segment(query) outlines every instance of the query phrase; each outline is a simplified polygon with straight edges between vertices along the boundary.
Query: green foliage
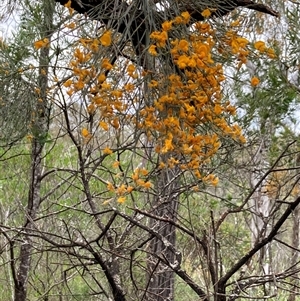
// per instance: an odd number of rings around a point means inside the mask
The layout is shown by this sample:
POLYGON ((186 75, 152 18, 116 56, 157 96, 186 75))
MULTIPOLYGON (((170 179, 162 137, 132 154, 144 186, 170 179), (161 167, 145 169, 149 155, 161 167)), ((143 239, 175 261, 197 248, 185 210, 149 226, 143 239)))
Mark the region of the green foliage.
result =
MULTIPOLYGON (((0 293, 7 301, 10 297, 8 292, 1 292, 1 286, 13 286, 10 262, 19 262, 19 253, 24 237, 22 230, 27 216, 27 206, 30 182, 30 172, 35 171, 31 145, 33 140, 44 147, 37 189, 40 195, 40 204, 32 225, 32 268, 29 279, 29 300, 110 300, 112 293, 103 268, 95 259, 94 254, 98 254, 122 287, 128 300, 139 300, 144 298, 144 289, 148 282, 150 245, 155 227, 150 223, 168 220, 170 211, 154 218, 158 206, 174 198, 179 206, 174 218, 177 240, 173 247, 182 254, 181 268, 209 294, 213 294, 215 285, 212 281, 211 265, 219 278, 223 275, 251 249, 253 245, 251 217, 256 216, 261 217, 252 204, 253 183, 249 180, 255 175, 259 178, 278 158, 291 139, 297 139, 297 135, 289 126, 294 117, 299 98, 299 92, 286 75, 279 46, 275 60, 249 56, 254 68, 242 67, 238 70, 233 68, 236 61, 220 55, 216 49, 214 55, 236 72, 231 74, 233 79, 223 91, 238 107, 238 114, 228 122, 240 121, 248 139, 248 144, 234 142, 226 136, 220 138, 219 154, 212 159, 205 160, 199 169, 204 175, 212 173, 219 177, 219 186, 208 185, 187 171, 180 173, 179 185, 171 187, 177 180, 171 167, 166 173, 159 168, 158 155, 154 148, 155 141, 128 125, 135 117, 139 123, 139 108, 145 106, 144 87, 134 93, 133 100, 125 98, 129 105, 132 100, 132 115, 123 116, 123 124, 113 126, 107 121, 108 130, 100 128, 95 115, 87 110, 91 95, 88 88, 68 94, 64 84, 70 73, 69 58, 82 32, 85 37, 99 33, 98 24, 85 25, 85 17, 71 19, 82 27, 70 30, 58 27, 67 20, 61 10, 54 18, 58 25, 51 47, 49 80, 56 87, 47 95, 52 104, 49 132, 45 133, 41 127, 32 126, 37 107, 38 61, 41 51, 34 50, 32 43, 44 37, 45 28, 54 24, 44 24, 45 5, 55 5, 47 1, 24 7, 17 33, 11 39, 1 44, 0 61, 0 117, 0 141, 3 146, 0 150, 0 209, 2 225, 8 236, 1 239, 1 247, 5 244, 0 259, 0 265, 6 268, 0 280, 0 293), (254 159, 259 143, 266 143, 267 147, 263 164, 258 164, 254 159), (146 188, 133 179, 134 171, 140 167, 146 171, 141 178, 153 185, 146 188), (118 203, 118 197, 123 195, 117 188, 133 186, 133 191, 123 193, 127 200, 118 203), (15 243, 14 252, 17 261, 10 261, 9 238, 15 243), (260 84, 252 88, 251 79, 254 75, 260 78, 260 84), (157 186, 163 174, 166 178, 163 186, 157 186), (104 153, 107 147, 111 149, 112 154, 104 153), (87 136, 82 135, 82 129, 87 129, 87 136), (56 42, 60 51, 54 51, 56 42), (136 106, 136 99, 142 103, 136 106)), ((175 288, 175 300, 194 300, 199 298, 183 279, 176 277, 175 288)), ((123 57, 108 77, 107 82, 119 88, 123 85, 123 57)), ((296 145, 285 156, 276 167, 294 168, 295 154, 299 152, 296 145)), ((263 273, 263 266, 254 255, 252 265, 245 277, 260 277, 263 273)), ((296 186, 297 180, 295 173, 289 172, 283 185, 289 188, 283 199, 292 198, 291 187, 296 186)), ((92 61, 98 73, 100 59, 113 51, 115 44, 105 52, 95 51, 92 61)), ((270 218, 267 225, 272 227, 282 210, 279 206, 263 218, 270 218)), ((267 294, 257 281, 259 288, 251 287, 244 290, 252 296, 263 296, 267 294)), ((286 259, 282 264, 267 258, 276 271, 290 265, 286 259)), ((295 44, 289 51, 293 57, 289 62, 294 68, 298 64, 295 44)), ((237 272, 230 278, 229 291, 235 287, 241 273, 237 272)), ((289 31, 290 43, 296 43, 298 38, 295 31, 289 31)), ((274 255, 290 252, 283 246, 275 248, 274 255)), ((287 293, 279 288, 277 300, 286 300, 287 293)), ((291 11, 291 20, 296 27, 297 12, 291 11)), ((131 50, 127 44, 123 55, 130 58, 131 50)), ((229 27, 221 27, 219 33, 222 38, 229 27)), ((151 255, 165 261, 161 251, 151 255)), ((183 154, 177 153, 175 159, 184 161, 183 154)), ((78 79, 87 66, 82 64, 78 79)), ((82 80, 94 83, 87 75, 82 80)), ((135 71, 138 75, 144 71, 137 67, 135 71)), ((204 134, 208 129, 204 127, 200 129, 204 134)), ((270 204, 277 204, 270 196, 270 204)), ((118 110, 116 101, 112 110, 118 110)), ((223 26, 216 21, 216 26, 223 26)))

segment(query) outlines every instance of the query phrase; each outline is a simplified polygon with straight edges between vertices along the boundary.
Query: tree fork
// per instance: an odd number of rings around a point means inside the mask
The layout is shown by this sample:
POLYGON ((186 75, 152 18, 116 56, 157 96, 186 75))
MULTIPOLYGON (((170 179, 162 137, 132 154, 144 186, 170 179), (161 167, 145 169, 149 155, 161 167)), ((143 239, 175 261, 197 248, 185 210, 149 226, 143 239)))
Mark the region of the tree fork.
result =
POLYGON ((237 8, 241 7, 253 10, 274 16, 279 18, 279 13, 267 6, 250 0, 240 0, 214 1, 207 8, 207 3, 192 3, 189 1, 181 3, 179 12, 170 7, 161 12, 150 8, 152 14, 151 18, 155 24, 150 24, 148 15, 149 11, 145 12, 138 7, 136 1, 130 4, 130 5, 121 0, 110 1, 100 0, 53 0, 65 6, 68 5, 80 14, 85 14, 94 20, 100 21, 108 27, 113 29, 122 34, 126 34, 126 40, 131 41, 133 47, 137 55, 141 56, 143 47, 147 46, 147 42, 152 31, 160 27, 161 23, 166 20, 166 16, 173 18, 179 13, 186 11, 191 15, 191 21, 187 24, 188 26, 198 21, 204 21, 205 19, 201 13, 206 8, 212 9, 210 18, 214 17, 218 18, 226 15, 237 8))

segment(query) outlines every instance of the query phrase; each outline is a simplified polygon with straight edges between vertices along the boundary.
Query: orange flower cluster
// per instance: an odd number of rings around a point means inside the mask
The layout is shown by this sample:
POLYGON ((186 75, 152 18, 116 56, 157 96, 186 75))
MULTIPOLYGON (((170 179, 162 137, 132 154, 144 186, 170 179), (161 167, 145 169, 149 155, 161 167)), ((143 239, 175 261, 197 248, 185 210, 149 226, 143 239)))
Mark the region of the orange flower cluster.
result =
MULTIPOLYGON (((240 128, 236 125, 229 125, 227 121, 229 116, 235 114, 235 108, 227 101, 223 101, 220 84, 224 79, 222 66, 214 62, 211 55, 212 49, 215 44, 210 34, 212 30, 208 24, 204 23, 196 24, 196 30, 184 39, 178 39, 170 41, 171 47, 170 51, 174 62, 181 74, 171 74, 162 81, 152 80, 149 86, 157 92, 152 95, 159 94, 158 91, 164 91, 154 102, 153 106, 146 107, 141 113, 143 120, 139 126, 146 129, 149 137, 156 136, 156 152, 163 154, 169 153, 168 162, 162 162, 161 167, 179 165, 182 169, 193 170, 196 177, 217 184, 217 179, 212 176, 204 178, 199 171, 200 167, 216 153, 220 146, 220 136, 229 136, 241 142, 245 141, 240 128)), ((163 30, 151 36, 155 42, 155 47, 159 48, 166 46, 163 33, 168 26, 162 26, 163 30)), ((234 46, 238 52, 248 43, 245 39, 235 39, 234 46)))
MULTIPOLYGON (((129 178, 127 182, 131 182, 130 184, 126 183, 125 185, 123 182, 123 178, 121 177, 119 181, 117 175, 115 178, 115 183, 107 182, 107 190, 114 196, 118 203, 123 203, 126 201, 126 197, 132 193, 133 191, 137 191, 146 190, 150 189, 152 186, 151 182, 147 180, 147 176, 149 173, 146 169, 142 168, 143 169, 136 168, 138 169, 135 169, 131 177, 131 181, 129 178)), ((117 161, 113 162, 113 167, 116 168, 121 164, 117 161)))
MULTIPOLYGON (((146 132, 149 138, 155 142, 156 150, 162 159, 158 168, 171 168, 178 166, 183 170, 191 170, 196 178, 217 185, 218 180, 215 176, 202 174, 201 169, 216 153, 221 146, 220 137, 226 136, 241 142, 245 140, 239 127, 228 123, 230 116, 235 114, 235 108, 222 97, 221 83, 225 78, 223 72, 222 65, 215 62, 212 56, 212 50, 215 45, 213 37, 213 31, 207 23, 197 23, 192 31, 183 38, 173 39, 169 38, 169 31, 189 22, 190 16, 185 12, 173 20, 164 22, 160 31, 152 32, 151 37, 153 43, 148 50, 151 55, 156 56, 162 55, 168 50, 172 58, 174 73, 169 73, 160 78, 156 78, 155 72, 140 71, 133 63, 128 64, 119 74, 123 84, 115 84, 115 89, 111 80, 107 80, 106 76, 108 71, 112 70, 118 77, 117 68, 113 66, 108 58, 102 58, 97 65, 93 64, 93 53, 97 52, 100 47, 108 47, 112 42, 111 34, 108 30, 98 39, 81 39, 70 64, 73 76, 64 83, 67 93, 71 96, 75 93, 83 91, 89 95, 90 101, 87 107, 87 114, 93 115, 98 113, 99 129, 105 131, 123 128, 119 116, 131 123, 135 114, 135 100, 136 91, 142 89, 140 82, 144 85, 149 78, 147 90, 151 105, 146 106, 139 113, 136 122, 138 129, 146 132)), ((151 183, 148 179, 148 171, 141 169, 136 169, 130 178, 126 178, 126 185, 123 178, 107 184, 109 194, 113 193, 119 203, 123 203, 128 195, 134 190, 144 190, 151 189, 151 183)), ((232 35, 230 45, 237 55, 246 55, 247 40, 232 35)), ((85 139, 90 139, 92 134, 86 129, 82 129, 81 134, 85 139)), ((109 156, 113 152, 108 146, 102 151, 109 156)), ((113 163, 113 167, 117 168, 119 163, 113 163)), ((210 14, 206 10, 205 15, 210 14)))
MULTIPOLYGON (((229 50, 228 48, 229 53, 235 55, 239 61, 238 69, 240 67, 247 62, 247 58, 249 54, 249 50, 247 48, 247 44, 248 46, 249 42, 246 38, 242 37, 239 36, 235 30, 229 30, 226 34, 224 38, 224 48, 226 48, 226 46, 229 46, 229 50)), ((223 51, 222 49, 221 52, 223 51)))
MULTIPOLYGON (((99 51, 99 47, 108 47, 112 42, 111 31, 106 31, 100 38, 90 39, 81 38, 78 42, 78 46, 74 49, 73 58, 69 65, 72 70, 72 77, 65 81, 63 85, 66 89, 66 92, 70 97, 74 94, 83 92, 89 95, 90 102, 86 108, 88 115, 94 115, 97 111, 99 114, 99 128, 107 132, 111 128, 116 129, 120 128, 119 114, 123 115, 128 113, 128 103, 126 100, 136 87, 133 83, 138 76, 136 68, 132 63, 128 65, 126 75, 132 81, 124 81, 125 85, 113 89, 111 82, 107 81, 107 73, 114 67, 108 58, 98 59, 98 63, 96 67, 93 60, 93 54, 99 51)), ((90 139, 92 136, 84 131, 81 132, 82 136, 90 139)))
POLYGON ((35 43, 34 41, 34 47, 37 49, 49 47, 49 40, 48 38, 44 38, 44 39, 36 41, 35 43))
POLYGON ((274 49, 271 48, 266 46, 265 43, 266 42, 260 41, 256 41, 254 44, 254 48, 260 52, 258 53, 265 54, 270 58, 272 59, 276 58, 276 55, 274 49))
MULTIPOLYGON (((247 62, 247 58, 250 53, 249 48, 249 41, 245 38, 240 36, 234 28, 234 27, 238 26, 238 21, 231 24, 233 29, 226 32, 225 36, 221 39, 219 49, 219 53, 223 53, 227 50, 230 55, 235 55, 239 62, 238 67, 239 68, 247 62)), ((263 41, 256 41, 254 45, 255 50, 258 50, 259 54, 265 54, 272 59, 276 58, 276 55, 274 49, 267 47, 263 41)))

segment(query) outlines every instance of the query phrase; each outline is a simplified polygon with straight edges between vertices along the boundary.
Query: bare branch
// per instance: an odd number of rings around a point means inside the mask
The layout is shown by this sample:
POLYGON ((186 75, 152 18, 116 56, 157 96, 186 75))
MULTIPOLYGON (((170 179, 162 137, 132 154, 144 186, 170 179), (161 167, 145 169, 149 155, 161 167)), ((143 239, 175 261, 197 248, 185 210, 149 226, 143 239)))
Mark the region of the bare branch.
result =
POLYGON ((300 195, 294 202, 290 203, 290 204, 281 217, 274 226, 273 228, 267 237, 263 239, 259 242, 246 254, 235 264, 232 267, 224 276, 220 278, 219 282, 219 286, 221 290, 222 293, 225 293, 225 286, 230 277, 236 273, 248 260, 252 258, 254 254, 258 252, 261 249, 267 244, 271 242, 278 233, 279 230, 283 224, 287 219, 296 207, 299 205, 300 201, 300 195))

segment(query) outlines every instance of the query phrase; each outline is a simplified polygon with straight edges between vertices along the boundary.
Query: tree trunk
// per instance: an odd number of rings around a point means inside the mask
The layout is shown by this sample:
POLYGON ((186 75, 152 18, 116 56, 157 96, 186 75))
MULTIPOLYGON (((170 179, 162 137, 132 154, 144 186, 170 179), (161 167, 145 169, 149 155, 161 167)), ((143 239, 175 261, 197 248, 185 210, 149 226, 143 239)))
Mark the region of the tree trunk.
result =
MULTIPOLYGON (((300 220, 300 208, 296 207, 293 213, 293 237, 292 246, 296 249, 300 248, 299 247, 299 240, 300 220)), ((299 291, 299 282, 298 277, 293 277, 292 282, 291 280, 292 285, 292 289, 290 291, 289 298, 288 296, 288 301, 295 301, 299 291)), ((299 259, 299 255, 297 251, 293 250, 292 249, 291 262, 291 266, 295 266, 297 263, 299 259)))
MULTIPOLYGON (((267 236, 269 232, 268 224, 271 210, 271 206, 269 194, 265 193, 265 182, 262 182, 253 194, 252 200, 250 200, 252 216, 251 214, 251 225, 252 247, 267 236)), ((263 176, 266 171, 269 167, 268 159, 267 158, 270 145, 270 136, 262 135, 261 139, 260 144, 253 159, 253 165, 255 169, 252 173, 250 178, 252 190, 258 183, 263 176)), ((260 250, 260 258, 259 260, 265 274, 270 274, 270 253, 269 246, 267 245, 260 250)), ((270 129, 269 133, 272 131, 270 129)))
MULTIPOLYGON (((45 140, 48 133, 49 113, 49 104, 47 100, 48 80, 49 48, 45 47, 40 50, 39 65, 39 73, 37 85, 39 92, 37 96, 37 105, 34 119, 32 122, 32 143, 31 158, 30 179, 28 196, 25 223, 23 230, 23 241, 21 244, 19 256, 19 264, 17 273, 15 273, 15 292, 14 301, 23 301, 28 300, 27 295, 28 278, 30 273, 32 253, 33 243, 31 234, 35 229, 34 220, 40 207, 41 193, 42 158, 45 140)), ((44 24, 41 29, 43 35, 50 40, 52 33, 51 27, 53 23, 54 3, 51 1, 45 1, 43 5, 43 12, 44 24)))
MULTIPOLYGON (((148 274, 147 301, 169 301, 174 300, 174 271, 165 264, 159 259, 161 258, 171 264, 173 264, 175 260, 175 254, 171 249, 167 247, 166 242, 155 236, 150 243, 148 262, 148 274)), ((158 217, 175 221, 177 216, 178 204, 179 171, 175 168, 173 169, 166 169, 162 171, 156 184, 157 186, 157 195, 154 201, 152 214, 154 214, 158 217)), ((175 246, 176 240, 176 236, 175 227, 169 223, 159 220, 151 219, 150 225, 159 235, 159 236, 164 238, 173 246, 175 246)))
POLYGON ((27 215, 25 225, 23 231, 24 231, 24 235, 22 244, 20 248, 20 254, 19 256, 20 260, 18 272, 16 276, 15 291, 15 301, 23 301, 27 300, 27 288, 28 278, 30 270, 31 262, 32 240, 30 235, 34 227, 33 221, 35 217, 40 204, 40 190, 41 184, 40 180, 41 172, 41 158, 43 147, 38 141, 38 140, 34 138, 32 144, 32 156, 31 171, 29 191, 28 200, 27 210, 26 215, 27 215))

